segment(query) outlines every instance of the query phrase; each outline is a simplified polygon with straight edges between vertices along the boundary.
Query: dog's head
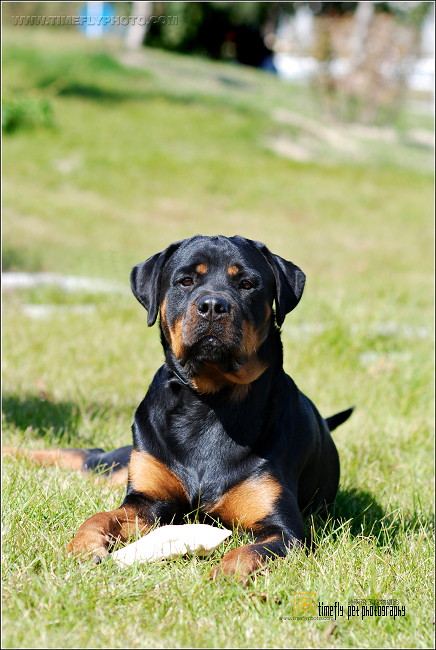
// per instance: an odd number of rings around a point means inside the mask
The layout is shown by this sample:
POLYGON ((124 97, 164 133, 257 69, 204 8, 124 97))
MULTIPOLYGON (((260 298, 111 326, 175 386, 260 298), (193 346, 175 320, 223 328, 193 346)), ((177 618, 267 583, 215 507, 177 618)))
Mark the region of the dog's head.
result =
POLYGON ((249 384, 262 374, 267 365, 259 356, 259 351, 266 340, 274 317, 272 307, 275 300, 277 325, 281 325, 285 317, 298 303, 303 292, 305 276, 297 266, 271 253, 263 244, 237 236, 228 238, 222 236, 205 237, 199 235, 172 244, 164 251, 135 266, 131 273, 131 287, 136 298, 148 310, 148 326, 154 325, 160 308, 163 336, 175 360, 182 368, 199 392, 214 392, 226 384, 249 384))

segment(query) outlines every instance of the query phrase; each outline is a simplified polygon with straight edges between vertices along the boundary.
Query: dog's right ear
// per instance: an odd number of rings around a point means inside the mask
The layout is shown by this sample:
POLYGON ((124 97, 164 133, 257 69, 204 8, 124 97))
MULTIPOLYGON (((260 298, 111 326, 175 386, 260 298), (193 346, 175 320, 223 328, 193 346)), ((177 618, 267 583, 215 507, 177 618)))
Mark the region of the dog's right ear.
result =
POLYGON ((132 291, 135 296, 148 312, 148 316, 147 323, 150 328, 156 321, 159 309, 159 301, 161 274, 165 264, 171 256, 180 246, 184 240, 182 240, 172 244, 166 249, 160 253, 155 254, 144 262, 133 267, 130 276, 130 282, 132 291))

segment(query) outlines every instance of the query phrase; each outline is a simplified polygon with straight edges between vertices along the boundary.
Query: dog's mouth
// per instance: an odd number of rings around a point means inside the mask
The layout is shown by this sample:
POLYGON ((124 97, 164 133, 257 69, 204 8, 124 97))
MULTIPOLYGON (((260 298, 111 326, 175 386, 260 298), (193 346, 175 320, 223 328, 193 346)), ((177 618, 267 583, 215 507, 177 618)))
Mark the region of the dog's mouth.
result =
POLYGON ((179 359, 179 363, 184 367, 188 375, 195 376, 202 374, 204 367, 208 364, 214 364, 222 373, 236 372, 240 369, 245 361, 238 346, 224 341, 214 333, 209 333, 202 336, 192 345, 185 348, 183 357, 179 359))
POLYGON ((213 349, 219 347, 224 347, 224 345, 220 338, 212 334, 207 334, 209 335, 204 336, 198 341, 197 345, 204 347, 208 347, 209 346, 213 349))

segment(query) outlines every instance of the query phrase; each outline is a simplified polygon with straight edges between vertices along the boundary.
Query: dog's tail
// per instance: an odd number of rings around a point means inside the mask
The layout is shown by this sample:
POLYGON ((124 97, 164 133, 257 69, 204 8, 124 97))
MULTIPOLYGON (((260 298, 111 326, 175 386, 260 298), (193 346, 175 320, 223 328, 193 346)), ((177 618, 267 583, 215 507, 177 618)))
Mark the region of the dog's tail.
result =
POLYGON ((353 412, 355 407, 350 408, 325 419, 326 422, 330 431, 331 432, 344 422, 350 417, 353 412))

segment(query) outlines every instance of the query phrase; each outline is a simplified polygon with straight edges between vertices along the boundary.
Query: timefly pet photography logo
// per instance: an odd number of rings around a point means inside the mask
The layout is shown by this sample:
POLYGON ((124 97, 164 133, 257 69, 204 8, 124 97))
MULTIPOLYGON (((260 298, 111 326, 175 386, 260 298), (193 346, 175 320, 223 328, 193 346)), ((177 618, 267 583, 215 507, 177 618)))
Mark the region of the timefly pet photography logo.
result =
POLYGON ((345 617, 348 619, 358 617, 362 619, 374 617, 390 617, 395 620, 398 617, 404 617, 406 614, 405 606, 400 605, 398 599, 348 599, 348 603, 345 605, 336 601, 329 603, 319 600, 315 592, 308 593, 293 593, 293 615, 287 616, 282 616, 280 620, 334 620, 345 617))

